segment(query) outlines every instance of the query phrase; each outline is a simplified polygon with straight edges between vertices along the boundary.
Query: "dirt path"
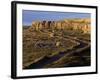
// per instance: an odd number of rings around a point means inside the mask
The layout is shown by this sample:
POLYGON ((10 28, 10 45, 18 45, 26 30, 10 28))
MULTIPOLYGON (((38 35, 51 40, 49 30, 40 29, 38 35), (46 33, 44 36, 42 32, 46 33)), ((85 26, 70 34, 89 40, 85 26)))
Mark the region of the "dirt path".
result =
POLYGON ((72 40, 74 40, 79 43, 81 43, 79 45, 75 47, 75 49, 67 51, 61 52, 59 52, 59 54, 49 58, 47 57, 45 57, 41 60, 35 63, 34 63, 24 69, 37 69, 35 68, 39 69, 37 68, 42 68, 46 65, 58 60, 64 56, 66 55, 67 56, 77 52, 80 52, 88 48, 89 46, 90 48, 90 44, 85 41, 80 40, 76 38, 73 38, 69 36, 65 37, 64 38, 64 39, 68 39, 68 38, 72 40))

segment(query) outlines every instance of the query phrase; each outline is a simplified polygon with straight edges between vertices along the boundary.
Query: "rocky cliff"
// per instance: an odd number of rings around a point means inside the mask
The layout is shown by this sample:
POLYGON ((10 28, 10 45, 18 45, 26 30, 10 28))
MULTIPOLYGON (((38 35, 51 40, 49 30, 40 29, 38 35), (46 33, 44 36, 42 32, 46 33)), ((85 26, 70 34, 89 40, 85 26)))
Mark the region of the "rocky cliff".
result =
POLYGON ((91 23, 90 19, 64 19, 66 20, 54 21, 36 21, 32 22, 32 26, 30 28, 31 31, 37 30, 48 29, 52 29, 65 30, 80 30, 84 32, 85 33, 90 33, 91 23))

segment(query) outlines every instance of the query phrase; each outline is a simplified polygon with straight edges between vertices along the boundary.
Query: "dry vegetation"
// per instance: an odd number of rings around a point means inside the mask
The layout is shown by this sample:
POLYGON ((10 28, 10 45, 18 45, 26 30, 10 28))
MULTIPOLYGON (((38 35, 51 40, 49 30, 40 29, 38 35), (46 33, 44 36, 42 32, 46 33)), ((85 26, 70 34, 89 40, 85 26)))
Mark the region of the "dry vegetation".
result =
MULTIPOLYGON (((74 40, 69 38, 65 38, 68 36, 72 36, 71 37, 87 41, 87 43, 90 43, 90 33, 84 33, 83 28, 81 29, 67 29, 69 30, 64 29, 58 30, 60 29, 54 29, 50 28, 44 29, 37 29, 33 27, 37 27, 36 26, 35 24, 30 27, 26 28, 23 25, 23 69, 24 69, 32 64, 36 63, 41 60, 45 58, 45 57, 52 58, 54 56, 60 55, 59 54, 60 52, 64 52, 66 51, 65 55, 66 53, 67 55, 67 51, 71 51, 72 49, 72 52, 75 48, 76 47, 80 45, 80 42, 74 40)), ((73 55, 74 54, 67 56, 66 55, 62 57, 58 60, 53 62, 43 66, 45 67, 43 68, 51 68, 58 67, 75 66, 81 66, 90 65, 90 46, 89 49, 84 52, 83 50, 81 53, 80 53, 73 55)), ((85 23, 83 20, 82 21, 85 23)), ((76 23, 75 20, 74 22, 76 23)), ((88 19, 87 21, 89 21, 88 19)))

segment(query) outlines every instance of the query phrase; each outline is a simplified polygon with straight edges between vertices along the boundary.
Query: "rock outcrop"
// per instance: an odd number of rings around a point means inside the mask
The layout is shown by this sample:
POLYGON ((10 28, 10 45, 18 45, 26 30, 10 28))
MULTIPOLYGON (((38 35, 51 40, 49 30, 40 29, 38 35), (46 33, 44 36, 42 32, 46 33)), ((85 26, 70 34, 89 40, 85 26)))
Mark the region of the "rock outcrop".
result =
POLYGON ((48 29, 52 29, 65 30, 80 30, 84 32, 85 33, 90 33, 91 24, 90 19, 64 19, 66 20, 56 21, 37 21, 33 22, 31 27, 30 28, 31 31, 37 30, 48 29))

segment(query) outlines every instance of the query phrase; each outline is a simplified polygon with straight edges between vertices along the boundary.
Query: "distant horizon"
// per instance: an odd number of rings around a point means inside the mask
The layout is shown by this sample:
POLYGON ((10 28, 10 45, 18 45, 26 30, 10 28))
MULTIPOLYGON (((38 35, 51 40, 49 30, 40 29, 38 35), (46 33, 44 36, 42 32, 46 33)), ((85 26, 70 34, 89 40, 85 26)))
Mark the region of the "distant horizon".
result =
POLYGON ((31 25, 33 21, 45 21, 43 20, 48 21, 58 21, 66 19, 80 19, 91 18, 91 17, 90 13, 83 13, 69 12, 60 12, 46 11, 39 11, 27 10, 23 10, 22 15, 22 20, 23 26, 30 26, 31 25))

